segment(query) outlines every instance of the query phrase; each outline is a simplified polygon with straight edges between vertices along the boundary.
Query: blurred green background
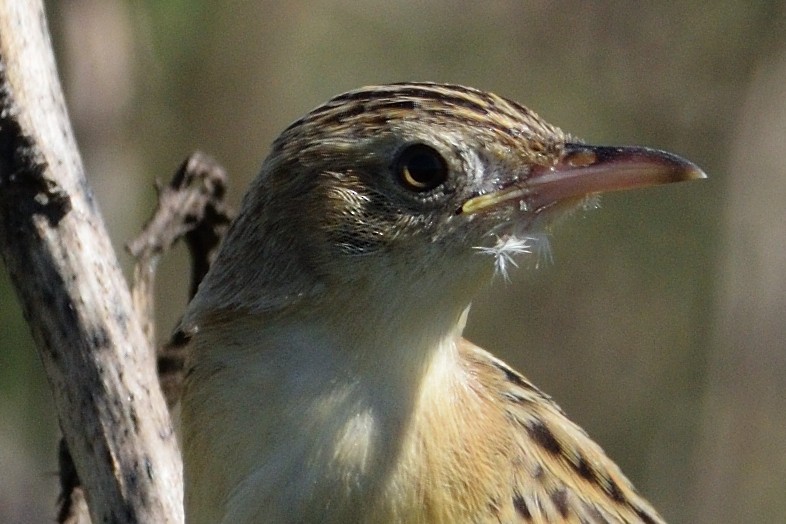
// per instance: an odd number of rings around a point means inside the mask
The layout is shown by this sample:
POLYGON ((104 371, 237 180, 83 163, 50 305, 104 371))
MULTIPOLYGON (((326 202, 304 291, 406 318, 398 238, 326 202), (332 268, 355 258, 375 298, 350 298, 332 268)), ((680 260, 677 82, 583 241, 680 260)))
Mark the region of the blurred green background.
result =
MULTIPOLYGON (((511 363, 547 392, 603 446, 670 522, 786 522, 786 164, 781 156, 786 148, 786 5, 781 2, 507 2, 383 1, 253 2, 72 0, 47 4, 63 84, 87 170, 127 275, 131 263, 121 246, 138 232, 155 203, 154 179, 167 180, 187 153, 199 147, 219 159, 231 173, 231 202, 236 203, 261 164, 269 144, 287 124, 332 95, 365 84, 407 80, 454 82, 489 90, 527 104, 551 122, 591 143, 638 144, 671 150, 700 164, 710 180, 604 197, 602 209, 577 216, 558 227, 550 243, 554 263, 523 262, 512 283, 496 282, 474 305, 467 336, 511 363)), ((0 275, 0 522, 51 522, 55 508, 57 425, 46 380, 4 270, 0 275)), ((160 333, 165 337, 185 305, 188 273, 183 249, 162 263, 158 307, 160 333)))

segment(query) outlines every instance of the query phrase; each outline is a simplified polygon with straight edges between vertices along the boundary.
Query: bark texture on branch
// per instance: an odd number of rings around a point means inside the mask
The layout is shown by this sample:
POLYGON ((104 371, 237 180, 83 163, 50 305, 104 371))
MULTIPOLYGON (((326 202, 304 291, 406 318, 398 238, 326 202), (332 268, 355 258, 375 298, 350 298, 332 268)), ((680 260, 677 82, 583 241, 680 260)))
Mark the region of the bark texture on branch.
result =
POLYGON ((84 173, 64 105, 41 3, 37 1, 0 0, 0 249, 35 340, 54 395, 60 425, 84 489, 93 522, 182 522, 182 475, 176 440, 155 372, 155 356, 133 304, 84 173))

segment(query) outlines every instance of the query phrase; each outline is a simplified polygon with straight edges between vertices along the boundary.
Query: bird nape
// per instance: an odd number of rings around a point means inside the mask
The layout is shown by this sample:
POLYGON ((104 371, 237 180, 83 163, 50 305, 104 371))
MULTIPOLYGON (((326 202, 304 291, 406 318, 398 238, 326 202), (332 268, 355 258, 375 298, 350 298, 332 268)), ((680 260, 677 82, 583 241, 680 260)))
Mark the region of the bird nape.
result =
POLYGON ((180 405, 187 522, 659 522, 663 521, 602 450, 547 397, 520 374, 461 336, 470 302, 506 260, 528 250, 529 240, 558 216, 590 201, 599 193, 705 177, 697 166, 670 153, 639 147, 600 147, 583 144, 513 101, 467 87, 426 83, 405 83, 362 88, 337 96, 293 123, 279 136, 251 187, 215 261, 183 319, 182 328, 192 335, 180 405))

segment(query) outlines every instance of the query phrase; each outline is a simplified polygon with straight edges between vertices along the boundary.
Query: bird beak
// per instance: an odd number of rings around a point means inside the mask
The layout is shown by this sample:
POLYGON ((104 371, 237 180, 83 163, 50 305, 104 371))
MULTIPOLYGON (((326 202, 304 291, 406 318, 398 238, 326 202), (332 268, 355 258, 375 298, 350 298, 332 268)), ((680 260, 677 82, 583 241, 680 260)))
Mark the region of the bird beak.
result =
POLYGON ((471 198, 462 205, 461 213, 472 214, 507 203, 518 203, 520 208, 536 213, 558 204, 580 201, 587 196, 600 193, 645 187, 675 182, 706 178, 706 174, 696 165, 674 154, 644 147, 623 147, 591 146, 567 142, 555 163, 548 165, 534 165, 528 176, 500 190, 471 198))

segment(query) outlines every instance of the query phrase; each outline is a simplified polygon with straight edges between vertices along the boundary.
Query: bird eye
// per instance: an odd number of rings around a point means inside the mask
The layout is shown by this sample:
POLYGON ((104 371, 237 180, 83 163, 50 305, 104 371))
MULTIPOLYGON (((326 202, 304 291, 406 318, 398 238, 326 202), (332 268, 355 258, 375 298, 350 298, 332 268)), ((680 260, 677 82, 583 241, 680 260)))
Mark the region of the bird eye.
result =
POLYGON ((443 157, 432 147, 422 144, 409 145, 401 153, 396 165, 397 174, 405 187, 415 192, 424 192, 435 188, 447 180, 448 174, 448 167, 443 157))

